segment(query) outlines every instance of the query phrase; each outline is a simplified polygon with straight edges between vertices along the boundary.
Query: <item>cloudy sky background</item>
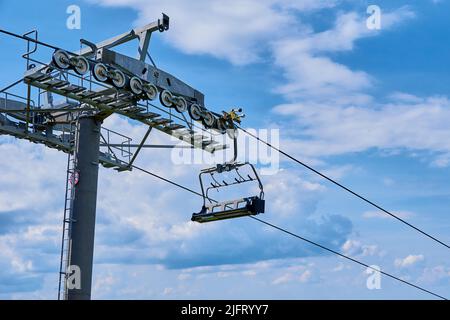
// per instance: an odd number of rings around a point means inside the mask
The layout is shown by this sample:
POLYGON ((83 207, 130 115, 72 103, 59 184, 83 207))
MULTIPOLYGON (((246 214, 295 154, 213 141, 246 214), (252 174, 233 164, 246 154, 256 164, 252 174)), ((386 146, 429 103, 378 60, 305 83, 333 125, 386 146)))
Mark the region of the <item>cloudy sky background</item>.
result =
MULTIPOLYGON (((46 1, 37 3, 0 1, 0 27, 19 33, 38 27, 41 39, 61 47, 76 50, 80 37, 95 42, 155 20, 164 12, 172 18, 170 31, 152 36, 151 53, 159 67, 171 72, 205 93, 206 103, 211 109, 220 110, 239 105, 246 110, 245 126, 255 128, 279 128, 282 148, 446 242, 450 242, 449 196, 450 136, 450 45, 448 39, 450 3, 446 1, 376 1, 382 9, 382 29, 377 31, 366 29, 368 1, 333 0, 193 1, 114 0, 46 1), (81 30, 66 30, 66 7, 71 4, 80 5, 82 15, 81 30)), ((205 225, 189 223, 190 215, 201 207, 199 198, 139 172, 121 173, 101 168, 99 184, 93 290, 93 298, 146 299, 210 298, 337 299, 355 298, 372 299, 426 299, 430 296, 384 277, 381 290, 367 290, 365 270, 246 218, 205 225)), ((357 258, 445 296, 450 296, 450 270, 448 250, 288 161, 281 159, 279 174, 263 177, 268 207, 264 219, 357 258)), ((2 135, 0 144, 0 299, 34 298, 53 299, 56 295, 60 239, 64 194, 66 156, 62 153, 2 135)), ((170 161, 170 151, 144 150, 138 160, 138 165, 197 189, 197 174, 201 166, 174 165, 170 161)), ((24 43, 0 35, 1 87, 19 78, 24 70, 24 43)), ((122 118, 112 117, 104 125, 138 139, 144 135, 145 127, 122 118)), ((165 137, 152 133, 152 141, 164 141, 165 137)), ((125 46, 124 52, 133 54, 133 46, 125 46)))

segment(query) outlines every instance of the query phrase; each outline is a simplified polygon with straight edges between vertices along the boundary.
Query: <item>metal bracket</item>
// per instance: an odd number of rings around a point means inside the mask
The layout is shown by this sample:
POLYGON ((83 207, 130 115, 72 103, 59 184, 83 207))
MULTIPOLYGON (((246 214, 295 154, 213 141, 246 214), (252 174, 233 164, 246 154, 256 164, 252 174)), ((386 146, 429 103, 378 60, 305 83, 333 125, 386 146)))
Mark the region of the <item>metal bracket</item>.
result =
POLYGON ((151 33, 157 30, 161 32, 165 31, 169 29, 169 17, 163 13, 163 18, 139 28, 135 28, 130 31, 103 41, 94 45, 96 49, 95 51, 93 46, 88 44, 87 45, 88 41, 84 40, 88 47, 80 50, 80 55, 88 56, 94 53, 95 54, 96 50, 106 48, 107 49, 117 46, 138 38, 140 42, 139 47, 139 60, 144 61, 147 53, 150 41, 151 33))
POLYGON ((170 18, 166 14, 162 13, 163 17, 161 22, 159 18, 158 21, 158 27, 160 32, 167 31, 169 28, 170 18))
POLYGON ((149 128, 146 133, 137 149, 133 155, 133 156, 128 165, 130 167, 132 166, 136 158, 146 141, 148 137, 151 132, 153 127, 149 127, 149 128))
POLYGON ((96 53, 98 48, 97 48, 96 44, 93 43, 89 41, 84 39, 80 39, 80 43, 83 45, 85 45, 91 49, 93 54, 95 54, 96 53))

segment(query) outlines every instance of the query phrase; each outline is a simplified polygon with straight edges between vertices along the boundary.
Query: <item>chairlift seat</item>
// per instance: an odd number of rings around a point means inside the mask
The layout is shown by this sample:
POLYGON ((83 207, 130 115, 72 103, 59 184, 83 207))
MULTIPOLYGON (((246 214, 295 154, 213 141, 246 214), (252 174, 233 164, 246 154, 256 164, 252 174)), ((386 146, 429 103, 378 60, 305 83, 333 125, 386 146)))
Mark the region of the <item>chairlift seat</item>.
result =
POLYGON ((200 186, 202 191, 203 203, 201 211, 193 214, 191 220, 200 223, 229 219, 245 216, 256 215, 265 212, 265 204, 263 186, 254 166, 248 162, 244 163, 230 162, 224 164, 202 170, 199 175, 200 186), (221 202, 217 202, 209 197, 209 191, 214 190, 218 191, 220 189, 227 188, 247 182, 257 182, 260 190, 259 195, 239 198, 239 199, 221 202), (235 172, 235 179, 226 181, 213 176, 219 175, 225 172, 235 172), (250 168, 250 174, 245 175, 238 172, 244 167, 250 168), (210 175, 212 181, 207 185, 202 177, 206 175, 210 175))
POLYGON ((262 213, 264 213, 265 207, 265 201, 257 196, 242 198, 234 200, 217 203, 205 204, 200 212, 193 214, 191 220, 197 222, 202 223, 220 220, 230 219, 244 216, 255 215, 262 213))

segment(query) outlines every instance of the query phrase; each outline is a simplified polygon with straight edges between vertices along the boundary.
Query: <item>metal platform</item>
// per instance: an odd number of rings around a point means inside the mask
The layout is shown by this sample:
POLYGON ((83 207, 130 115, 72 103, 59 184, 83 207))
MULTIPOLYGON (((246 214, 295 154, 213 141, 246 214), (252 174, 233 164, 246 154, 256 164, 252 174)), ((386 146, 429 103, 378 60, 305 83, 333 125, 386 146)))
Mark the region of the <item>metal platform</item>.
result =
MULTIPOLYGON (((67 153, 73 152, 74 144, 73 137, 67 133, 55 134, 48 131, 32 131, 26 132, 25 123, 21 122, 15 122, 10 120, 4 115, 0 114, 0 134, 6 134, 20 139, 24 139, 34 143, 38 143, 43 144, 48 147, 54 149, 67 153)), ((106 168, 113 168, 119 171, 130 170, 127 163, 117 158, 111 153, 100 151, 99 154, 99 163, 106 168)))
POLYGON ((98 117, 105 118, 114 113, 120 114, 140 122, 179 139, 190 144, 196 148, 199 148, 211 153, 220 150, 226 149, 228 146, 206 137, 199 142, 198 136, 201 130, 196 131, 188 128, 188 124, 174 123, 175 117, 171 119, 163 117, 161 114, 149 111, 147 107, 139 104, 131 97, 124 92, 114 88, 99 88, 96 90, 91 90, 81 86, 71 84, 61 78, 62 76, 60 71, 54 71, 49 73, 45 73, 33 69, 26 72, 24 82, 28 85, 72 99, 82 104, 88 105, 98 112, 98 117))

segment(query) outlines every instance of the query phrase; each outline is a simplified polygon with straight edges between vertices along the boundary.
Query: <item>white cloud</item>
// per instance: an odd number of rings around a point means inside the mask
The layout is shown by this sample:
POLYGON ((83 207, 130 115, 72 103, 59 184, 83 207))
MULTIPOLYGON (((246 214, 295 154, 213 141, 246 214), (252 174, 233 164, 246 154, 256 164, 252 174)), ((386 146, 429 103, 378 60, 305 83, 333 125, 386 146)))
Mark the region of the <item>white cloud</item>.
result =
POLYGON ((117 283, 117 277, 116 277, 111 273, 107 273, 109 274, 99 276, 94 279, 93 289, 91 290, 96 291, 110 292, 111 291, 113 286, 117 283))
MULTIPOLYGON (((283 72, 287 82, 276 89, 292 102, 274 107, 274 113, 295 120, 290 126, 283 121, 283 127, 297 127, 299 132, 285 132, 281 147, 290 151, 299 153, 304 158, 314 158, 360 152, 373 148, 384 149, 405 149, 409 151, 434 151, 432 166, 444 167, 449 165, 450 143, 450 135, 446 125, 450 119, 450 102, 444 97, 433 97, 421 98, 404 92, 395 92, 389 97, 390 101, 382 104, 376 102, 374 98, 366 93, 375 83, 371 76, 363 71, 353 70, 346 66, 335 62, 329 57, 330 53, 350 51, 354 49, 357 40, 379 34, 365 27, 365 18, 353 12, 338 14, 334 27, 325 31, 317 33, 311 31, 303 37, 289 37, 275 41, 274 50, 275 64, 279 66, 283 72)), ((391 12, 383 13, 383 32, 416 15, 409 7, 403 7, 391 12)))
POLYGON ((177 278, 177 279, 181 281, 188 280, 192 277, 189 273, 183 272, 184 273, 180 273, 177 278))
POLYGON ((303 217, 307 217, 314 212, 314 208, 319 196, 326 189, 323 185, 305 180, 299 175, 295 174, 290 170, 282 170, 276 175, 265 177, 264 184, 264 189, 266 194, 272 194, 271 198, 267 200, 268 208, 267 212, 277 212, 277 215, 285 218, 302 215, 303 217), (302 197, 298 197, 299 193, 301 193, 302 197))
MULTIPOLYGON (((376 35, 380 32, 367 29, 366 22, 367 17, 355 12, 344 12, 337 15, 333 28, 321 32, 315 33, 311 31, 306 37, 299 39, 289 39, 295 41, 296 51, 300 51, 312 53, 321 53, 345 51, 350 51, 354 49, 356 41, 362 38, 376 35)), ((389 29, 406 20, 413 18, 415 14, 409 7, 405 6, 392 11, 383 13, 383 29, 389 29)))
POLYGON ((388 96, 389 99, 393 101, 401 102, 407 104, 411 104, 409 103, 415 104, 422 103, 426 100, 415 95, 403 92, 394 92, 388 96))
POLYGON ((358 92, 369 87, 371 83, 370 77, 366 73, 358 71, 353 71, 344 65, 333 62, 330 58, 322 56, 313 56, 306 52, 301 51, 297 51, 291 46, 295 46, 295 42, 291 40, 287 40, 277 43, 276 62, 284 71, 284 75, 287 80, 287 84, 280 86, 277 91, 292 100, 302 98, 332 97, 338 94, 358 92))
POLYGON ((361 243, 362 242, 356 240, 348 239, 341 247, 344 254, 351 256, 355 256, 359 255, 364 256, 370 256, 379 255, 383 254, 379 250, 377 245, 365 245, 361 243))
MULTIPOLYGON (((388 97, 390 101, 383 103, 377 103, 374 97, 367 94, 368 90, 376 85, 376 80, 363 71, 353 70, 332 60, 328 55, 338 52, 347 52, 354 50, 358 39, 379 34, 365 27, 365 17, 352 12, 338 14, 334 27, 319 33, 311 31, 302 37, 289 37, 276 41, 273 49, 276 65, 281 68, 287 83, 278 87, 277 91, 285 96, 291 102, 274 107, 275 114, 286 117, 279 122, 285 127, 299 128, 297 133, 292 130, 285 131, 281 147, 305 159, 316 159, 321 157, 360 152, 374 148, 381 150, 432 151, 431 165, 437 167, 447 167, 450 163, 450 133, 446 124, 450 119, 450 101, 444 97, 419 97, 403 92, 395 92, 388 97), (291 124, 287 124, 284 119, 293 119, 291 124)), ((383 32, 396 26, 404 21, 415 17, 415 13, 407 6, 383 14, 383 32)))
POLYGON ((356 172, 360 170, 361 169, 352 165, 342 165, 340 166, 330 166, 321 170, 322 173, 327 176, 335 180, 338 180, 342 178, 352 172, 356 172))
MULTIPOLYGON (((124 6, 136 9, 138 13, 136 24, 143 25, 156 19, 155 13, 166 12, 171 18, 171 31, 164 36, 173 46, 184 52, 192 54, 206 54, 225 59, 237 64, 245 64, 259 61, 262 53, 273 48, 272 41, 290 37, 302 38, 311 27, 304 24, 298 19, 297 12, 307 13, 311 11, 335 7, 341 1, 337 0, 324 0, 320 1, 310 0, 299 1, 287 0, 244 0, 223 2, 219 0, 199 0, 194 2, 183 0, 173 0, 161 2, 154 0, 89 0, 106 6, 124 6)), ((354 40, 375 33, 365 28, 365 17, 353 13, 339 15, 335 29, 315 35, 304 41, 311 48, 318 50, 328 49, 339 50, 352 48, 354 40)), ((384 27, 388 28, 397 23, 415 15, 408 7, 403 7, 394 11, 383 14, 384 27)))
POLYGON ((309 281, 310 280, 312 276, 312 272, 309 270, 304 271, 301 275, 300 274, 299 280, 301 283, 305 283, 309 281))
POLYGON ((58 176, 51 173, 60 170, 65 170, 62 154, 55 151, 43 147, 39 147, 29 142, 14 143, 14 138, 4 137, 0 143, 0 152, 2 160, 1 173, 2 171, 0 190, 0 211, 24 210, 30 203, 34 203, 34 208, 38 209, 45 203, 50 203, 54 204, 54 195, 51 191, 60 189, 64 184, 64 179, 63 175, 58 176))
POLYGON ((300 1, 296 0, 280 0, 276 1, 272 1, 284 9, 295 9, 301 11, 310 11, 315 10, 335 7, 341 0, 304 0, 300 1))
POLYGON ((336 272, 340 272, 346 270, 350 270, 351 268, 351 266, 347 264, 341 263, 343 262, 341 262, 336 265, 336 266, 331 269, 331 271, 336 272))
POLYGON ((165 288, 164 287, 163 294, 163 295, 168 296, 166 295, 171 295, 174 291, 174 289, 169 287, 165 288))
POLYGON ((450 268, 446 266, 440 265, 433 267, 425 267, 421 275, 418 280, 421 284, 422 283, 429 285, 433 285, 440 284, 449 285, 450 283, 450 268))
MULTIPOLYGON (((362 92, 372 86, 373 80, 368 74, 362 71, 355 71, 344 65, 333 61, 324 54, 353 50, 356 40, 375 35, 379 33, 368 29, 366 25, 366 18, 354 12, 338 14, 334 27, 325 31, 317 33, 312 31, 308 34, 289 37, 275 41, 273 47, 275 62, 283 71, 288 83, 279 87, 277 91, 291 100, 309 100, 307 99, 342 101, 342 99, 361 103, 369 101, 369 97, 362 92)), ((407 7, 403 7, 394 11, 383 14, 383 21, 384 29, 388 29, 401 22, 414 16, 413 12, 407 7)))
POLYGON ((386 13, 383 13, 382 18, 383 29, 388 29, 392 28, 405 21, 412 19, 416 17, 416 13, 407 5, 405 5, 391 12, 386 13))
MULTIPOLYGON (((247 299, 258 297, 264 297, 269 299, 274 296, 286 298, 304 297, 311 298, 312 294, 309 290, 309 286, 328 273, 320 273, 321 268, 316 270, 314 263, 307 263, 301 259, 284 259, 267 261, 249 264, 213 266, 184 269, 182 271, 159 268, 153 265, 114 265, 104 264, 96 266, 96 277, 100 279, 107 278, 112 274, 116 279, 107 292, 101 288, 96 289, 93 294, 94 299, 102 299, 106 298, 113 299, 168 299, 164 294, 165 288, 170 288, 170 299, 226 299, 230 298, 247 299), (291 279, 287 282, 281 278, 285 277, 291 279), (301 289, 301 296, 297 289, 301 289)), ((337 280, 330 276, 329 281, 337 280)), ((317 258, 318 262, 324 258, 317 258)), ((334 260, 333 256, 327 259, 334 260)), ((321 293, 316 293, 319 297, 321 293)))
POLYGON ((253 270, 245 270, 247 271, 243 271, 242 274, 245 276, 249 277, 253 277, 257 275, 257 272, 253 270))
POLYGON ((410 267, 417 264, 418 263, 424 261, 424 255, 420 254, 418 255, 408 255, 407 257, 403 258, 399 258, 395 259, 394 263, 396 267, 403 268, 410 267))
POLYGON ((294 281, 297 281, 301 283, 305 283, 309 282, 312 278, 313 274, 311 270, 302 268, 303 269, 299 274, 290 271, 282 274, 274 279, 272 282, 273 285, 277 285, 286 284, 290 283, 294 281))
POLYGON ((335 105, 312 103, 296 103, 280 105, 275 108, 275 112, 280 115, 287 116, 294 120, 301 129, 300 134, 307 139, 290 142, 306 156, 321 156, 338 155, 347 153, 364 151, 371 148, 388 149, 405 148, 409 150, 429 150, 440 153, 450 152, 450 132, 447 125, 450 119, 450 102, 447 98, 439 97, 429 97, 420 102, 407 104, 395 101, 373 107, 335 105))
POLYGON ((268 49, 268 43, 273 39, 299 28, 299 24, 295 16, 295 11, 309 11, 333 6, 336 1, 305 1, 301 3, 290 0, 246 0, 234 1, 206 0, 189 1, 183 0, 160 1, 152 0, 98 0, 94 2, 110 6, 127 6, 137 10, 139 17, 135 24, 144 25, 157 18, 160 12, 166 12, 171 18, 171 30, 163 37, 175 47, 186 53, 193 54, 206 54, 231 61, 232 63, 240 65, 259 61, 263 52, 268 49))
POLYGON ((431 166, 439 168, 444 168, 449 166, 450 164, 450 152, 446 153, 444 153, 439 155, 431 162, 431 166))
POLYGON ((291 281, 293 277, 291 274, 287 273, 275 278, 272 282, 272 284, 277 285, 287 283, 291 281))

